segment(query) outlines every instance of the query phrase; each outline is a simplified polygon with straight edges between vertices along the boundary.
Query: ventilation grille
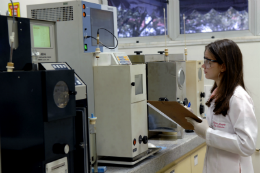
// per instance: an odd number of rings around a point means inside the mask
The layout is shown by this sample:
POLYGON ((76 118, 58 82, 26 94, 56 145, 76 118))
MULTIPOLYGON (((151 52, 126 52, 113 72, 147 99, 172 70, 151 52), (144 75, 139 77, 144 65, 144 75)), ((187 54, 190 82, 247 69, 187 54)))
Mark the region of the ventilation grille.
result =
POLYGON ((66 6, 68 7, 63 7, 49 8, 37 9, 31 10, 31 15, 33 19, 47 20, 50 21, 69 21, 73 20, 73 6, 66 6))

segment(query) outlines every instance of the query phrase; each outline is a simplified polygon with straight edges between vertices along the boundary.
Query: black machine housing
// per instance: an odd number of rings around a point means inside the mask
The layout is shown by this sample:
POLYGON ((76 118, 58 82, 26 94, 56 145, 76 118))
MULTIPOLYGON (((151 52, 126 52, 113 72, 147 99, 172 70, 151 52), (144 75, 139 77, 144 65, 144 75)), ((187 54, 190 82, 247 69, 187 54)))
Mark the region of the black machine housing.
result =
POLYGON ((75 138, 83 132, 77 133, 77 125, 76 120, 82 124, 81 117, 76 118, 76 110, 75 95, 69 95, 69 101, 65 108, 60 108, 55 104, 53 94, 55 85, 60 81, 64 81, 67 85, 70 92, 75 92, 74 75, 74 70, 61 70, 59 71, 40 71, 14 72, 10 73, 4 72, 0 73, 0 123, 1 147, 2 173, 14 173, 18 172, 35 173, 45 173, 45 165, 50 162, 66 157, 68 161, 68 172, 82 172, 84 169, 84 159, 80 162, 76 162, 76 155, 82 155, 83 151, 79 151, 77 147, 81 137, 75 138), (65 155, 63 148, 64 145, 69 145, 70 152, 65 155), (74 163, 79 165, 75 166, 74 163), (79 171, 76 169, 82 169, 79 171))

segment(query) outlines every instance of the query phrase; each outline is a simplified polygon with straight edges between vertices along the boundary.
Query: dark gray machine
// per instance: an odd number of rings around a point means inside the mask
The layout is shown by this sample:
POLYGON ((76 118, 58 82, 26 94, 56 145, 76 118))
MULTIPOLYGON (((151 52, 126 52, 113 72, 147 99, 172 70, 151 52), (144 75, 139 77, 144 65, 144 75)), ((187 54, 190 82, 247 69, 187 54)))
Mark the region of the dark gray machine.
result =
POLYGON ((18 172, 39 173, 43 173, 48 169, 48 165, 52 164, 49 169, 67 170, 69 172, 75 172, 74 160, 76 155, 75 126, 74 119, 76 115, 75 95, 74 76, 74 71, 38 71, 36 72, 16 72, 8 73, 4 72, 0 73, 0 81, 2 81, 0 87, 0 109, 1 149, 2 173, 18 172))
MULTIPOLYGON (((146 67, 147 77, 147 100, 154 101, 159 101, 157 100, 166 101, 177 101, 182 104, 187 105, 188 101, 186 97, 186 83, 185 78, 186 68, 186 64, 183 57, 183 54, 169 54, 169 62, 164 62, 164 56, 163 52, 159 51, 158 54, 148 54, 142 55, 140 51, 135 51, 136 55, 128 55, 130 59, 133 64, 140 64, 145 63, 147 68, 146 67)), ((179 131, 178 125, 170 121, 148 106, 149 132, 173 132, 179 131)), ((150 137, 152 133, 149 134, 150 137)))
MULTIPOLYGON (((1 83, 0 88, 0 149, 1 173, 23 172, 30 173, 86 173, 90 172, 88 124, 87 115, 86 85, 75 73, 71 68, 55 70, 56 69, 36 71, 38 69, 32 69, 32 51, 31 40, 36 39, 31 37, 32 22, 35 26, 43 22, 24 18, 14 18, 15 34, 16 35, 13 54, 14 72, 6 72, 6 65, 9 60, 10 54, 10 46, 9 42, 10 28, 10 17, 0 15, 0 78, 1 83), (77 91, 84 93, 84 95, 76 98, 77 91), (77 83, 81 87, 77 87, 77 83)), ((50 33, 52 48, 55 53, 55 41, 54 32, 50 33)), ((43 26, 53 25, 50 22, 44 22, 43 26)), ((50 31, 54 28, 49 26, 50 31)))

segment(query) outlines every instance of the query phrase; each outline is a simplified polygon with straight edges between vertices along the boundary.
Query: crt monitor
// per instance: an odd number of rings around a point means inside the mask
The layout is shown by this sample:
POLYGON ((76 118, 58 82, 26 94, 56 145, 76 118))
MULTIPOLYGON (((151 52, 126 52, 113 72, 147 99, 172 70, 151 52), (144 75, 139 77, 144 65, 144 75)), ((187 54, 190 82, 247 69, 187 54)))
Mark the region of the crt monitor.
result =
POLYGON ((38 25, 34 25, 32 26, 33 30, 33 37, 34 45, 33 45, 34 47, 45 48, 49 48, 51 47, 50 34, 50 27, 48 26, 38 25))
POLYGON ((55 62, 57 61, 56 44, 56 38, 55 31, 56 23, 51 21, 44 21, 32 19, 30 19, 31 41, 31 46, 32 52, 38 52, 40 53, 38 57, 38 62, 55 62))

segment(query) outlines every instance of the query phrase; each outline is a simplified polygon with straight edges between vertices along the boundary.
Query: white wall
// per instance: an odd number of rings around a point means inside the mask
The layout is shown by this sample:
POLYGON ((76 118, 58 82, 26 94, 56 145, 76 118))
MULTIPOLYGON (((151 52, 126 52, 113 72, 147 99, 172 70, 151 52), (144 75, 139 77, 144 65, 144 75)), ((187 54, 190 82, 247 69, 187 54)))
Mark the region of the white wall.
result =
MULTIPOLYGON (((21 17, 27 17, 27 11, 26 7, 27 5, 38 4, 47 3, 64 2, 69 2, 65 0, 21 0, 19 1, 13 0, 13 2, 20 2, 20 13, 21 17)), ((1 15, 5 15, 7 10, 8 10, 8 3, 10 3, 10 0, 0 0, 0 7, 1 15)), ((85 0, 85 1, 99 4, 99 0, 85 0)), ((76 0, 68 0, 71 1, 78 1, 76 0)))

